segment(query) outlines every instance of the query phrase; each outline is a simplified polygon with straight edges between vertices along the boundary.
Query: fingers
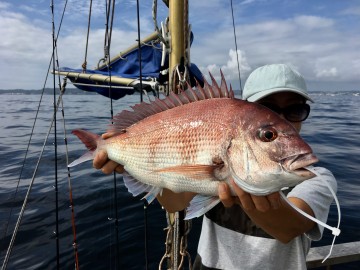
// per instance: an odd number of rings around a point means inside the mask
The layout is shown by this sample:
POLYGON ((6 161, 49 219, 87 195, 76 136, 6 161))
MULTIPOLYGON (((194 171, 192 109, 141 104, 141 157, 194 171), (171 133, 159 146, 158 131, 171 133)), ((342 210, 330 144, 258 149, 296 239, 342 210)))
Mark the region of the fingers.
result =
POLYGON ((96 155, 94 158, 93 162, 93 166, 97 169, 101 169, 105 164, 108 160, 108 157, 106 151, 102 150, 100 150, 96 155))
POLYGON ((274 192, 276 193, 269 194, 267 197, 270 203, 272 209, 279 209, 281 202, 280 204, 281 198, 279 192, 274 192))
POLYGON ((232 195, 229 186, 225 183, 220 183, 218 189, 218 191, 219 197, 221 201, 225 207, 230 207, 235 203, 235 199, 232 195))
POLYGON ((266 212, 270 210, 274 210, 279 208, 280 206, 280 196, 278 192, 270 194, 266 196, 258 196, 250 194, 246 192, 237 186, 237 185, 232 179, 232 186, 235 192, 239 199, 240 204, 244 209, 248 211, 257 210, 261 212, 266 212))
POLYGON ((101 169, 104 174, 110 174, 115 171, 118 173, 123 173, 124 171, 124 167, 114 161, 108 159, 108 157, 106 151, 102 150, 100 150, 96 155, 93 161, 93 166, 97 169, 101 169))
POLYGON ((110 174, 114 172, 114 171, 118 172, 118 170, 122 171, 120 173, 124 172, 123 167, 114 161, 110 160, 104 164, 101 168, 101 171, 105 174, 110 174), (117 168, 120 167, 123 169, 121 169, 117 168))
POLYGON ((239 199, 239 204, 246 210, 253 210, 256 208, 251 196, 251 195, 240 188, 238 186, 234 181, 232 178, 231 183, 233 188, 235 192, 239 199))
POLYGON ((119 164, 116 165, 118 165, 115 169, 116 172, 120 174, 124 173, 124 171, 125 171, 123 166, 119 164))
POLYGON ((106 140, 107 139, 115 135, 117 133, 114 131, 109 131, 111 132, 107 132, 101 135, 102 139, 106 140))

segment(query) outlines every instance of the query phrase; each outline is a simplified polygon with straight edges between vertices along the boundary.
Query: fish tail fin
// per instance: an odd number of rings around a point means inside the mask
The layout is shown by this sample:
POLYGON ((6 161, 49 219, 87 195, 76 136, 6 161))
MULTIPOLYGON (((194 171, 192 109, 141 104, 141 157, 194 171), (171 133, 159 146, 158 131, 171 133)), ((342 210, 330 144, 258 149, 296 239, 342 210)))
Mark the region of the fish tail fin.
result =
POLYGON ((92 133, 91 132, 79 129, 77 129, 72 131, 72 134, 76 135, 84 144, 87 148, 89 151, 79 158, 74 161, 70 164, 69 163, 68 167, 72 167, 89 160, 93 160, 95 151, 97 149, 98 141, 100 137, 99 135, 92 133))
POLYGON ((98 139, 101 137, 98 135, 85 130, 77 129, 72 131, 72 134, 76 135, 85 145, 89 151, 95 151, 97 147, 98 141, 98 139))

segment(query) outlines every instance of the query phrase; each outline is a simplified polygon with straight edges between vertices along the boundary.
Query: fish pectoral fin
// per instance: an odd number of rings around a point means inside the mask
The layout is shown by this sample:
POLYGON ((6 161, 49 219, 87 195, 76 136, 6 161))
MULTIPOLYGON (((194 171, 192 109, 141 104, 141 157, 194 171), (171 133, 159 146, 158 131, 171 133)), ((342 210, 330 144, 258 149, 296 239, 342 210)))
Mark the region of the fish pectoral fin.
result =
POLYGON ((154 172, 157 173, 167 173, 183 175, 189 178, 200 180, 214 177, 214 170, 218 167, 211 165, 206 165, 197 164, 193 165, 181 165, 169 167, 164 168, 155 170, 154 172))
POLYGON ((193 219, 192 218, 201 216, 217 205, 220 201, 219 197, 215 196, 209 196, 198 194, 191 201, 189 206, 186 210, 186 213, 185 220, 193 219))
POLYGON ((141 182, 133 177, 128 173, 126 171, 123 173, 123 177, 124 183, 128 190, 134 197, 144 193, 148 193, 142 198, 147 200, 148 204, 150 204, 162 190, 162 188, 155 187, 141 182))

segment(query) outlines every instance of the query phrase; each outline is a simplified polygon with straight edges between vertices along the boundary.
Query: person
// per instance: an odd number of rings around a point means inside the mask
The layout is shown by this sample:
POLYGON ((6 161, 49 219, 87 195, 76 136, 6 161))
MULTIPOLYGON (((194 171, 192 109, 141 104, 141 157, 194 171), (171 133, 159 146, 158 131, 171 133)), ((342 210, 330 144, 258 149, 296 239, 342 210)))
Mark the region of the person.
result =
MULTIPOLYGON (((218 193, 222 203, 219 204, 204 215, 200 238, 198 245, 198 253, 195 259, 193 269, 197 270, 218 269, 306 269, 306 256, 310 248, 311 240, 321 240, 323 228, 297 212, 280 196, 279 192, 273 193, 266 196, 256 196, 245 192, 232 181, 232 187, 237 196, 232 196, 228 185, 224 183, 219 185, 218 193)), ((310 110, 307 101, 313 102, 307 91, 305 80, 299 73, 287 65, 283 64, 275 64, 259 67, 250 74, 244 86, 243 99, 261 104, 269 108, 291 123, 299 133, 303 122, 308 117, 310 110)), ((324 168, 316 167, 318 175, 299 184, 287 192, 287 197, 290 202, 305 212, 321 221, 326 222, 333 198, 326 184, 326 180, 336 193, 337 186, 336 180, 330 171, 324 168)), ((185 209, 195 194, 190 192, 174 193, 169 190, 164 190, 162 195, 157 198, 167 211, 173 212, 185 209)), ((105 152, 99 152, 93 162, 94 168, 101 169, 105 173, 120 172, 124 171, 122 166, 108 159, 105 152)), ((112 134, 104 134, 105 138, 112 134)))

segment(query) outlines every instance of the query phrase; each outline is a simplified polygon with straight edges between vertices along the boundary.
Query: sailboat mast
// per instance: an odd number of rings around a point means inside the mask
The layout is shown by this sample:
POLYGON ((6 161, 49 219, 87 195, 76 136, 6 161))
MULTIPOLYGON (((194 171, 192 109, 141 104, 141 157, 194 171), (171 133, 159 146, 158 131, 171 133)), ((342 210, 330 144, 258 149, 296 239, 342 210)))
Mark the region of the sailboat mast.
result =
MULTIPOLYGON (((187 54, 188 39, 189 37, 188 28, 188 0, 168 0, 169 14, 169 25, 168 27, 170 35, 169 69, 169 80, 168 84, 169 90, 178 93, 179 88, 182 87, 182 81, 186 80, 186 72, 189 58, 187 54)), ((166 242, 170 244, 169 257, 167 269, 183 269, 184 259, 184 251, 186 240, 183 239, 187 237, 186 228, 190 227, 189 222, 184 220, 185 215, 184 210, 180 212, 172 213, 167 213, 168 225, 170 229, 170 239, 167 238, 166 242)))
POLYGON ((170 91, 177 91, 172 86, 176 85, 175 80, 178 75, 176 71, 179 68, 182 72, 180 64, 185 66, 188 64, 187 61, 186 52, 188 29, 188 0, 169 0, 169 21, 170 43, 169 71, 169 85, 170 91))

